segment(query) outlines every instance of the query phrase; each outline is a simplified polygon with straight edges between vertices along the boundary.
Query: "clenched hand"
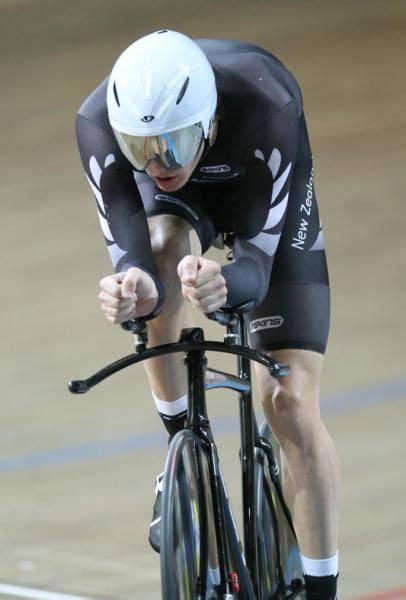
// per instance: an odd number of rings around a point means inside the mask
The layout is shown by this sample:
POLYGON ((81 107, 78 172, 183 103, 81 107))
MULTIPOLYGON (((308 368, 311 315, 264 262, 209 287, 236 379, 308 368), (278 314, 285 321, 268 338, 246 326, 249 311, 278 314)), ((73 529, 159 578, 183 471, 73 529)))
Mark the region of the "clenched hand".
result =
POLYGON ((200 257, 189 255, 184 257, 178 266, 178 273, 182 286, 182 293, 184 298, 203 312, 208 313, 216 310, 225 305, 227 298, 227 290, 225 280, 221 273, 221 268, 219 264, 214 261, 200 257))
POLYGON ((104 277, 100 282, 100 288, 99 299, 101 302, 101 307, 107 319, 113 323, 121 323, 132 318, 136 318, 150 314, 154 309, 157 303, 158 297, 158 293, 154 282, 151 276, 137 267, 132 267, 126 272, 114 274, 104 277))

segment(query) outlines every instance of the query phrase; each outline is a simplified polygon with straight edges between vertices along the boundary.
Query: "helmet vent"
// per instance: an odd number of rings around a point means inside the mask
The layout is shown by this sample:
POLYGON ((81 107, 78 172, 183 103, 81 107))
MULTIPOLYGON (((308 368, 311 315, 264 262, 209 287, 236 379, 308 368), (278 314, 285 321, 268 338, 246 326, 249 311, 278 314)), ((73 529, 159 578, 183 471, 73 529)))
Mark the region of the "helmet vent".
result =
POLYGON ((113 88, 114 96, 118 106, 120 106, 120 102, 118 96, 117 90, 116 88, 116 84, 114 81, 113 86, 113 88))
POLYGON ((169 31, 167 30, 161 30, 157 32, 157 34, 161 34, 166 33, 169 31))
POLYGON ((191 78, 187 77, 181 89, 176 102, 176 105, 180 104, 181 100, 182 100, 185 93, 189 84, 191 78))

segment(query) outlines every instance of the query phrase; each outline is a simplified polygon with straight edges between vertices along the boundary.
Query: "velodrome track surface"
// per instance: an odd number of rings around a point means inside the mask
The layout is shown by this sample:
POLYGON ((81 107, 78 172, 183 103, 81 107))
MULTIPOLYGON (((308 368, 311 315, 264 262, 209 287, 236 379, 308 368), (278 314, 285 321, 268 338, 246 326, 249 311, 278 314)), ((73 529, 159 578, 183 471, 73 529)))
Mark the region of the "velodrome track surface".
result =
MULTIPOLYGON (((159 599, 159 560, 145 542, 153 499, 154 476, 162 469, 166 441, 151 401, 141 367, 114 377, 86 396, 70 397, 66 385, 69 379, 88 375, 102 365, 132 350, 129 337, 106 322, 97 307, 98 280, 110 270, 94 204, 78 160, 73 131, 74 113, 84 97, 105 77, 119 52, 138 36, 166 26, 199 37, 232 37, 260 43, 276 53, 296 75, 302 86, 316 166, 317 193, 327 242, 333 294, 333 320, 322 385, 323 412, 340 454, 344 478, 341 535, 341 598, 348 600, 360 597, 388 600, 406 598, 405 424, 406 375, 405 362, 405 186, 403 177, 405 153, 404 69, 406 5, 402 0, 318 1, 252 2, 208 1, 201 5, 181 0, 172 3, 93 0, 64 3, 41 0, 4 0, 0 7, 2 92, 0 99, 2 154, 1 200, 2 214, 2 324, 0 474, 0 598, 68 599, 63 595, 116 600, 159 599)), ((229 393, 216 394, 211 409, 231 490, 238 500, 236 406, 229 393)), ((221 331, 209 323, 209 335, 218 339, 221 331)))

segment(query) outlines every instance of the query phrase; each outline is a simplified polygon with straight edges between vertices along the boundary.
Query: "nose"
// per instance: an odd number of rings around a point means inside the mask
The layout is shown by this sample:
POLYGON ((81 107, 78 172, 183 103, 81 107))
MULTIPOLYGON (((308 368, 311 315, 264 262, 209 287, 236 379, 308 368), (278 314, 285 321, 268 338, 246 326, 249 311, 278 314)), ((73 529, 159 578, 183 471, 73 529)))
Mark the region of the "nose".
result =
POLYGON ((158 176, 161 174, 168 174, 169 170, 163 165, 159 158, 154 158, 149 160, 146 166, 150 172, 157 175, 158 176))
POLYGON ((169 169, 162 165, 159 159, 151 159, 147 164, 145 168, 148 174, 152 177, 165 178, 170 177, 174 177, 180 169, 169 169))

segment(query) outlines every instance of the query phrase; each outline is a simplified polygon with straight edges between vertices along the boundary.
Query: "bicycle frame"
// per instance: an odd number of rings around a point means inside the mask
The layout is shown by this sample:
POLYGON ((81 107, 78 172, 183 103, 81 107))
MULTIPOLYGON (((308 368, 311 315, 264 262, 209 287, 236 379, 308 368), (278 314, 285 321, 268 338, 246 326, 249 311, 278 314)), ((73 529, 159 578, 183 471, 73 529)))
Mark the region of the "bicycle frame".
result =
MULTIPOLYGON (((224 593, 231 596, 235 590, 235 582, 229 581, 230 567, 227 563, 227 538, 225 520, 229 523, 231 519, 238 544, 240 543, 230 507, 225 505, 226 491, 224 482, 219 466, 217 451, 211 431, 206 408, 206 390, 219 387, 231 389, 239 393, 242 486, 243 498, 243 546, 248 577, 244 576, 245 584, 251 590, 250 594, 252 598, 258 597, 259 569, 257 551, 257 537, 255 513, 255 451, 260 447, 268 457, 272 480, 277 482, 277 467, 270 444, 266 445, 260 437, 252 403, 250 360, 254 360, 267 367, 273 376, 280 377, 286 376, 289 370, 286 365, 281 365, 265 354, 247 347, 246 330, 242 315, 215 313, 208 316, 226 326, 227 330, 223 343, 219 342, 205 341, 202 328, 183 329, 179 342, 147 348, 147 328, 144 320, 126 322, 124 328, 136 334, 135 353, 118 360, 97 372, 85 380, 70 381, 69 388, 72 393, 84 393, 109 376, 129 366, 150 358, 176 352, 184 352, 188 381, 188 415, 186 427, 192 430, 207 446, 210 465, 213 507, 216 518, 216 532, 219 550, 219 567, 222 581, 225 585, 224 593), (207 368, 207 359, 204 352, 213 350, 237 355, 238 376, 207 368)), ((275 486, 289 523, 293 529, 289 513, 279 487, 275 486)))
MULTIPOLYGON (((250 360, 246 357, 237 355, 237 361, 240 381, 246 384, 239 388, 241 452, 243 515, 243 544, 247 567, 253 587, 256 593, 258 578, 257 537, 255 515, 255 483, 254 478, 255 456, 255 445, 259 440, 259 435, 253 409, 252 399, 250 360)), ((198 437, 209 440, 210 446, 211 471, 215 475, 212 484, 212 494, 219 527, 217 533, 220 551, 220 572, 225 575, 228 571, 225 561, 225 550, 226 542, 220 490, 217 455, 208 424, 205 400, 205 370, 207 362, 203 351, 198 351, 187 352, 185 360, 188 377, 189 418, 186 426, 196 433, 198 437)), ((225 338, 232 342, 239 340, 242 346, 246 347, 246 331, 242 317, 231 319, 227 326, 227 332, 225 338)), ((203 333, 201 329, 182 332, 181 340, 186 341, 199 337, 203 342, 203 333)))

